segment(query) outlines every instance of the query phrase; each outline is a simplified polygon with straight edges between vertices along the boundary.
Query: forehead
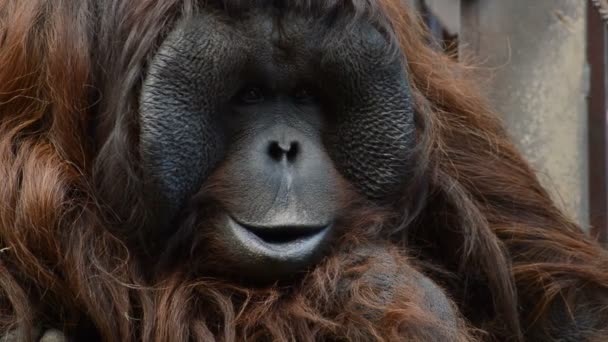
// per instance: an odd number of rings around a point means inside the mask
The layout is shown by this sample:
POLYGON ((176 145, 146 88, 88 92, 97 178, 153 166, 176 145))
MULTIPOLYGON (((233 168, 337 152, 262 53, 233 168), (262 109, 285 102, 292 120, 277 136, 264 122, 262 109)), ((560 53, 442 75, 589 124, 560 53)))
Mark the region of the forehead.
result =
POLYGON ((323 17, 314 17, 298 12, 286 10, 279 10, 275 8, 262 8, 251 10, 238 16, 234 16, 230 18, 236 31, 243 37, 256 44, 274 50, 278 53, 287 53, 297 48, 309 50, 314 48, 323 46, 330 39, 335 39, 339 36, 344 35, 346 31, 332 29, 335 25, 331 19, 323 17))
POLYGON ((377 26, 361 17, 353 19, 347 13, 337 12, 332 15, 270 6, 258 6, 235 12, 213 8, 207 8, 184 21, 178 31, 190 44, 194 51, 204 52, 204 44, 199 44, 209 38, 221 41, 221 45, 237 47, 241 54, 246 55, 259 66, 263 64, 283 65, 287 64, 291 68, 297 67, 308 68, 310 62, 321 63, 323 58, 330 54, 338 54, 350 57, 367 55, 371 58, 382 59, 387 56, 391 46, 390 40, 377 26))
POLYGON ((393 29, 390 21, 376 0, 280 0, 276 1, 266 0, 227 0, 219 1, 207 0, 200 11, 215 14, 221 16, 233 25, 238 26, 242 32, 251 36, 264 37, 270 37, 274 35, 274 39, 293 40, 303 37, 308 40, 315 39, 329 40, 333 38, 339 40, 341 36, 364 28, 368 29, 373 28, 381 33, 389 43, 393 45, 393 29))
POLYGON ((238 11, 220 10, 209 8, 202 10, 215 16, 233 28, 243 37, 260 40, 267 40, 278 46, 288 43, 302 45, 320 45, 330 40, 339 41, 353 35, 365 35, 372 31, 381 32, 385 30, 363 16, 354 16, 351 10, 320 11, 306 10, 289 7, 263 6, 257 6, 238 11))
POLYGON ((285 12, 297 12, 300 14, 309 15, 318 17, 323 16, 333 16, 338 12, 349 13, 353 16, 361 17, 368 13, 375 12, 378 7, 378 1, 372 0, 206 0, 205 6, 223 10, 233 13, 240 13, 249 11, 253 9, 270 9, 285 12))

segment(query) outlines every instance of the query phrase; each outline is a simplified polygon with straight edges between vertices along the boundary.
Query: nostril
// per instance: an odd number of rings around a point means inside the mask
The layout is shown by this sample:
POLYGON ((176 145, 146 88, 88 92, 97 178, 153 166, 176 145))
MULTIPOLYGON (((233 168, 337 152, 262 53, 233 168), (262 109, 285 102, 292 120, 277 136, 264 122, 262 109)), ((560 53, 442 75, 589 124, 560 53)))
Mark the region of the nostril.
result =
POLYGON ((299 144, 296 142, 292 142, 288 144, 281 143, 277 141, 270 142, 268 149, 268 153, 271 158, 276 161, 281 161, 285 156, 290 163, 295 160, 299 152, 299 144))
POLYGON ((273 160, 277 161, 281 161, 285 152, 283 150, 279 144, 278 142, 274 141, 269 145, 268 153, 273 160))
POLYGON ((290 162, 294 161, 299 153, 299 144, 296 142, 292 142, 288 151, 287 152, 287 158, 290 162))

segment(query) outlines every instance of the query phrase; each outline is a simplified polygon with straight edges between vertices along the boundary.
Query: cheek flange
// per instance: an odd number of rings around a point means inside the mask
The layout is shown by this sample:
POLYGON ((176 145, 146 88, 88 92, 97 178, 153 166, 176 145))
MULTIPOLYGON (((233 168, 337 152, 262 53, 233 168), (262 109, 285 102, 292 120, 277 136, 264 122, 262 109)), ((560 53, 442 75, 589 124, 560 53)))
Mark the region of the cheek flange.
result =
POLYGON ((231 85, 236 83, 236 71, 242 67, 247 55, 243 44, 235 40, 228 27, 212 16, 200 16, 181 24, 167 37, 152 60, 146 77, 143 83, 140 101, 140 133, 139 138, 142 167, 144 200, 149 210, 149 215, 161 225, 166 225, 191 196, 196 192, 222 157, 224 144, 222 130, 219 124, 219 110, 231 95, 231 85))
POLYGON ((413 153, 416 143, 416 134, 413 103, 409 86, 402 61, 399 56, 391 57, 386 41, 372 28, 363 28, 363 32, 356 32, 341 43, 328 46, 320 68, 327 79, 323 83, 332 88, 335 116, 334 124, 328 135, 331 154, 339 169, 351 182, 370 198, 385 198, 399 192, 406 181, 414 163, 413 153))

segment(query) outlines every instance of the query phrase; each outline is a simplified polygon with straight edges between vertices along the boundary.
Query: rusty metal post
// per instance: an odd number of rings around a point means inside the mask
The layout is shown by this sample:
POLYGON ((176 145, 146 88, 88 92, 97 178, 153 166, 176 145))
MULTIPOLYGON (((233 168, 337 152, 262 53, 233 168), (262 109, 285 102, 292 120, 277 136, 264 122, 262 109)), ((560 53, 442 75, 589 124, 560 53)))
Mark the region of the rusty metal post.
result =
MULTIPOLYGON (((590 8, 588 12, 588 37, 587 50, 590 69, 590 89, 588 101, 589 107, 589 123, 590 201, 590 218, 593 235, 606 244, 608 243, 608 110, 608 91, 607 87, 608 75, 608 27, 600 15, 600 9, 608 9, 608 1, 600 2, 596 0, 597 8, 590 8)), ((604 15, 608 20, 608 11, 603 11, 604 15)))

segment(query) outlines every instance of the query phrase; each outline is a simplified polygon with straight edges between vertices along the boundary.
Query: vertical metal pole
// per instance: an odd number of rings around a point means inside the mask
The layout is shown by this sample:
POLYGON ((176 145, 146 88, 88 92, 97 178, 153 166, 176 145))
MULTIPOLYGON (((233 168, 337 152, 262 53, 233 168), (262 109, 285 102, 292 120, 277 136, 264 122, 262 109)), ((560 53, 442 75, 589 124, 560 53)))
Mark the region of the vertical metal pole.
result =
POLYGON ((607 107, 608 91, 607 87, 608 75, 608 31, 597 9, 589 5, 587 19, 588 41, 587 46, 588 60, 590 68, 590 91, 588 99, 589 141, 589 158, 590 166, 589 170, 590 184, 590 220, 593 228, 592 232, 602 243, 608 243, 608 114, 607 107))

